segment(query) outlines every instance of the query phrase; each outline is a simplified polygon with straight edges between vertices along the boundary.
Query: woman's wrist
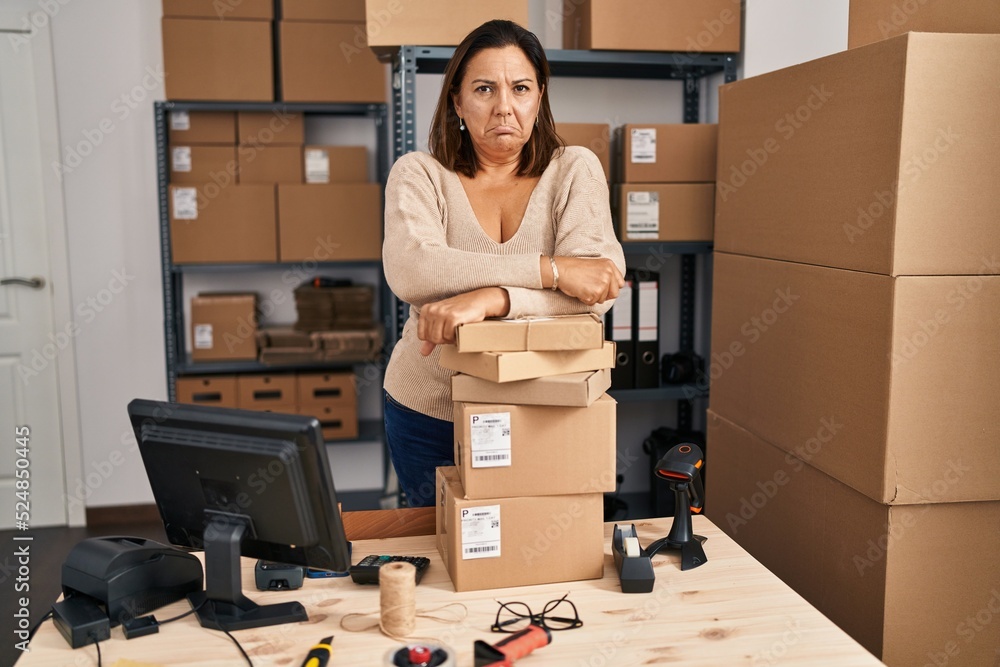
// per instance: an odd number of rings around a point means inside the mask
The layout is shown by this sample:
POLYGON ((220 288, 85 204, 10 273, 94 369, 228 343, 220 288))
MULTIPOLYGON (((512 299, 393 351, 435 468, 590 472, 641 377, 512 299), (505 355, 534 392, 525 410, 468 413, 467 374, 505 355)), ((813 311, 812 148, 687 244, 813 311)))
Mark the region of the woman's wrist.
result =
POLYGON ((486 299, 486 317, 504 317, 508 315, 510 310, 510 301, 508 291, 501 287, 493 287, 491 288, 484 288, 483 292, 486 299))

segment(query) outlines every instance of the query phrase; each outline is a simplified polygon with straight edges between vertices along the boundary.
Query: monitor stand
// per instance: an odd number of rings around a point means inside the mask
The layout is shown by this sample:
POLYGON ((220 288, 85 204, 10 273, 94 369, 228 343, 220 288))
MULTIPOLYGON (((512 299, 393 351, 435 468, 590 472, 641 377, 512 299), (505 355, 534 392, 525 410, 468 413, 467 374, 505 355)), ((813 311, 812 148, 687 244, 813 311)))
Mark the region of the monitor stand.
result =
POLYGON ((228 516, 223 518, 217 513, 211 513, 205 532, 205 590, 189 594, 188 599, 203 627, 226 631, 240 630, 309 620, 303 604, 296 601, 269 605, 258 605, 243 595, 241 580, 241 542, 251 526, 246 520, 239 517, 228 516))

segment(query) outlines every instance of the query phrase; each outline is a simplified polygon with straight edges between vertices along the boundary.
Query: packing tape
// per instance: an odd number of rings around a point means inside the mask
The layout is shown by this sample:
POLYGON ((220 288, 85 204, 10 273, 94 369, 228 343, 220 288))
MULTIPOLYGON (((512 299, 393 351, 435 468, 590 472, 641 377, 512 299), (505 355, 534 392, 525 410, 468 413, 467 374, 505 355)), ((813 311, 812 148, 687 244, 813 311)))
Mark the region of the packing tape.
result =
POLYGON ((623 541, 624 550, 627 557, 637 557, 641 555, 641 549, 637 537, 626 537, 623 541))

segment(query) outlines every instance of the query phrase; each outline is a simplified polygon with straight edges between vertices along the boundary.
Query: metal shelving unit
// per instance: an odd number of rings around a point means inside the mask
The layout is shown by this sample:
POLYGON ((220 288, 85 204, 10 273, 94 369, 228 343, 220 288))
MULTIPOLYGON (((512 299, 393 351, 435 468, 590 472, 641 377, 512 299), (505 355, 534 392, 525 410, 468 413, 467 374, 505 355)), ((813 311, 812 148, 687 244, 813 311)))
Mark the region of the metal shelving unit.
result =
MULTIPOLYGON (((567 77, 676 80, 683 82, 683 119, 685 123, 700 123, 701 89, 706 76, 722 73, 726 83, 737 80, 737 53, 701 54, 670 52, 647 52, 546 50, 553 77, 567 77)), ((416 75, 421 74, 442 74, 455 49, 449 47, 403 46, 393 57, 393 90, 392 111, 394 160, 406 153, 416 150, 416 75)), ((695 289, 697 282, 697 255, 712 253, 712 243, 623 242, 626 257, 651 254, 681 256, 679 331, 680 350, 689 351, 694 349, 695 310, 695 289)), ((690 395, 702 397, 708 395, 689 387, 662 387, 654 389, 621 390, 612 393, 618 401, 651 401, 672 400, 678 402, 678 428, 691 429, 693 413, 690 395)), ((397 338, 407 317, 406 304, 396 300, 393 325, 397 338)))

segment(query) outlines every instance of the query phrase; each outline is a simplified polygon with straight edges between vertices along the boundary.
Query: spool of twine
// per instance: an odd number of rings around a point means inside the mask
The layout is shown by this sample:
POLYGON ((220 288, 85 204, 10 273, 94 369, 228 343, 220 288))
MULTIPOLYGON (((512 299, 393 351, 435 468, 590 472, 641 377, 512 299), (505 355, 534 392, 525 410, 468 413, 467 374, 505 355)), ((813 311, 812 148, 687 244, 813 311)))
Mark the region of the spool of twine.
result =
POLYGON ((387 636, 408 637, 414 632, 416 623, 415 591, 416 587, 416 569, 410 562, 391 562, 379 567, 380 609, 380 625, 387 636))

